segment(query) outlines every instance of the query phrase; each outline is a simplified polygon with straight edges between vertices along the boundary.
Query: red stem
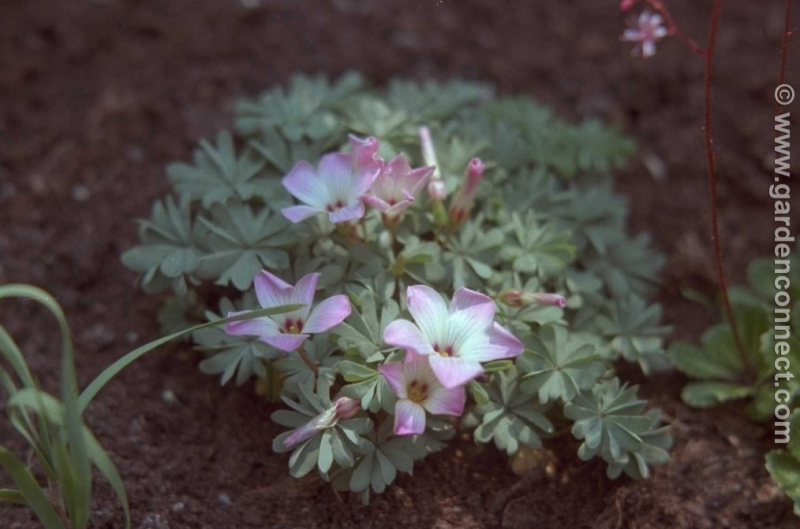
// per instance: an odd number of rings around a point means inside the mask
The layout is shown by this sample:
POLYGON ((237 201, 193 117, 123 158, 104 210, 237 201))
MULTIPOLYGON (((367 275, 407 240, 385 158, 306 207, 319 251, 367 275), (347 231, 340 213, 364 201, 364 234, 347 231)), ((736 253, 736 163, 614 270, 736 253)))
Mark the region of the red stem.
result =
MULTIPOLYGON (((786 66, 788 53, 788 48, 789 38, 791 34, 790 26, 791 8, 792 0, 786 0, 785 7, 785 20, 781 51, 781 60, 779 80, 779 85, 783 85, 785 81, 786 66)), ((776 102, 775 114, 779 113, 782 107, 783 106, 776 102)))
POLYGON ((728 286, 726 278, 719 235, 715 169, 715 159, 712 142, 711 121, 711 95, 712 63, 715 49, 717 32, 720 15, 722 0, 714 0, 710 22, 708 41, 704 54, 705 67, 704 82, 704 141, 708 172, 709 196, 712 215, 712 237, 718 278, 723 299, 723 305, 732 330, 737 348, 741 357, 746 377, 751 376, 751 367, 747 352, 740 334, 730 301, 728 286))

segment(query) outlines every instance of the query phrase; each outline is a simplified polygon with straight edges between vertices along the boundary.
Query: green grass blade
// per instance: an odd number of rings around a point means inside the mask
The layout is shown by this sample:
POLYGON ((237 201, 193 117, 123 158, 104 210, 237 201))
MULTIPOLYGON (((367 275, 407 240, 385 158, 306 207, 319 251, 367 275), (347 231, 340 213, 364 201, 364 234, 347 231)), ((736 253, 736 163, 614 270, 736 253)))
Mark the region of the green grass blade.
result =
POLYGON ((65 529, 64 525, 56 512, 49 502, 43 491, 30 472, 17 457, 5 448, 0 447, 0 464, 13 480, 26 504, 40 520, 46 529, 65 529))
POLYGON ((125 525, 126 529, 130 529, 131 523, 128 498, 126 492, 123 481, 116 467, 111 459, 91 432, 87 428, 86 433, 87 447, 91 460, 97 468, 106 479, 114 491, 124 511, 126 523, 125 525))
POLYGON ((18 490, 8 489, 0 489, 0 502, 14 503, 27 506, 27 503, 22 495, 18 490))
POLYGON ((201 329, 237 321, 242 321, 260 317, 275 315, 293 311, 303 307, 300 303, 256 310, 243 314, 204 323, 156 340, 138 348, 119 359, 107 368, 88 385, 78 399, 80 412, 84 410, 102 388, 115 376, 126 367, 145 354, 171 341, 201 329))
POLYGON ((80 409, 78 403, 78 387, 74 361, 71 333, 63 311, 54 298, 41 289, 27 285, 13 284, 0 287, 0 299, 11 298, 27 298, 38 302, 50 311, 56 319, 62 335, 62 391, 65 410, 65 426, 69 448, 70 467, 75 483, 67 502, 72 529, 82 529, 87 526, 91 503, 92 483, 91 464, 86 450, 80 409))

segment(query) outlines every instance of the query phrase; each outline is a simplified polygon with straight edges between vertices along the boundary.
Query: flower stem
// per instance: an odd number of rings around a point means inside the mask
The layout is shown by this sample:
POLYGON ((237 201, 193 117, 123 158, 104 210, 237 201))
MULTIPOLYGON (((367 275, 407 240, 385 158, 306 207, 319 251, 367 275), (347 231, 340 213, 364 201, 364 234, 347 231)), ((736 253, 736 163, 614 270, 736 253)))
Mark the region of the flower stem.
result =
POLYGON ((316 362, 312 360, 303 347, 298 349, 299 355, 303 361, 315 375, 318 375, 319 370, 316 362))
POLYGON ((707 46, 703 53, 705 65, 704 84, 704 109, 703 113, 704 133, 704 143, 708 172, 709 198, 711 210, 712 236, 718 280, 723 300, 723 307, 730 324, 734 339, 741 358, 746 378, 751 378, 752 370, 748 354, 740 334, 737 322, 730 302, 728 286, 723 262, 718 223, 718 209, 716 187, 715 160, 713 149, 711 122, 711 89, 713 60, 722 0, 714 0, 710 22, 707 46))

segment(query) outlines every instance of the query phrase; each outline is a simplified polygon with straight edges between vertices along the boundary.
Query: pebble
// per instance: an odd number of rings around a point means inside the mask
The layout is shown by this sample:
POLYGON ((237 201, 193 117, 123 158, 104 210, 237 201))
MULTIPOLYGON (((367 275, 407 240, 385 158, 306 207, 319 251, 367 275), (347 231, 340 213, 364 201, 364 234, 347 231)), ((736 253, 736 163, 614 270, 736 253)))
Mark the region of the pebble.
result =
POLYGON ((125 339, 127 343, 131 344, 136 343, 139 339, 139 335, 137 332, 133 331, 127 331, 125 335, 125 339))
POLYGON ((223 492, 219 494, 217 498, 219 502, 223 505, 230 505, 232 502, 230 496, 226 493, 223 492))
POLYGON ((74 200, 78 202, 86 202, 91 196, 91 192, 88 187, 82 184, 78 184, 72 187, 71 195, 74 200))
POLYGON ((161 397, 164 402, 168 404, 174 404, 178 403, 178 400, 176 396, 172 390, 167 389, 163 391, 161 397))
POLYGON ((174 512, 179 512, 185 509, 186 505, 182 502, 177 502, 179 503, 176 503, 171 506, 171 510, 174 512))

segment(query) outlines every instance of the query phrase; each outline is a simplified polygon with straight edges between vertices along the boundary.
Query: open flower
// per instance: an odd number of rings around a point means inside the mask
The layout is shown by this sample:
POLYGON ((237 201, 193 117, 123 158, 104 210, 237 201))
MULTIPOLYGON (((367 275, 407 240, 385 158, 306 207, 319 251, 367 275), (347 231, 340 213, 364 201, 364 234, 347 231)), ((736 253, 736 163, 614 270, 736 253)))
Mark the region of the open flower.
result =
POLYGON ((662 25, 663 21, 661 15, 645 10, 638 17, 632 17, 629 21, 629 28, 624 31, 621 40, 626 41, 635 42, 636 44, 632 51, 632 55, 640 55, 645 58, 651 57, 655 54, 657 42, 668 34, 667 29, 662 25))
POLYGON ((406 157, 402 154, 395 157, 384 166, 368 193, 362 196, 363 201, 381 212, 387 220, 397 219, 414 201, 417 194, 424 187, 434 171, 434 167, 411 168, 406 157))
POLYGON ((403 348, 415 354, 429 357, 430 367, 445 388, 456 388, 481 375, 484 371, 481 363, 500 359, 516 357, 524 351, 522 343, 507 330, 494 321, 495 303, 486 295, 461 287, 455 292, 449 309, 440 295, 430 287, 418 285, 407 288, 407 306, 417 325, 405 320, 396 320, 389 324, 384 331, 384 339, 387 344, 403 348))
POLYGON ((425 411, 435 415, 442 414, 457 416, 462 415, 465 403, 465 392, 463 387, 449 389, 444 387, 436 377, 429 364, 428 358, 409 353, 403 363, 395 362, 382 365, 379 370, 398 398, 395 408, 394 434, 399 435, 415 435, 424 433, 426 420, 425 411))
MULTIPOLYGON (((298 162, 289 174, 282 181, 283 185, 292 195, 305 204, 281 209, 284 216, 295 223, 320 213, 327 213, 332 223, 345 222, 363 217, 366 208, 359 198, 370 188, 380 172, 381 165, 374 156, 374 150, 371 156, 364 150, 352 153, 334 153, 323 156, 317 169, 305 161, 298 162)), ((365 148, 372 148, 371 140, 366 140, 365 148)))
MULTIPOLYGON (((311 334, 326 332, 343 321, 351 313, 351 305, 346 295, 333 296, 321 302, 312 311, 311 307, 320 273, 307 274, 299 280, 296 286, 292 286, 265 270, 257 275, 254 281, 256 293, 259 303, 264 308, 268 308, 292 304, 303 304, 302 308, 284 314, 228 323, 225 330, 228 335, 250 335, 257 336, 264 342, 282 351, 290 352, 298 349, 311 334)), ((251 311, 229 312, 228 317, 251 311)))
POLYGON ((290 448, 311 438, 318 432, 332 427, 336 425, 339 419, 347 419, 352 417, 361 409, 358 401, 347 397, 340 397, 335 401, 331 407, 296 429, 284 439, 283 443, 286 448, 290 448))
POLYGON ((456 225, 460 225, 466 218, 473 205, 478 186, 483 177, 484 171, 484 163, 478 158, 473 158, 469 163, 465 172, 461 187, 459 189, 450 209, 450 217, 452 222, 456 225))

